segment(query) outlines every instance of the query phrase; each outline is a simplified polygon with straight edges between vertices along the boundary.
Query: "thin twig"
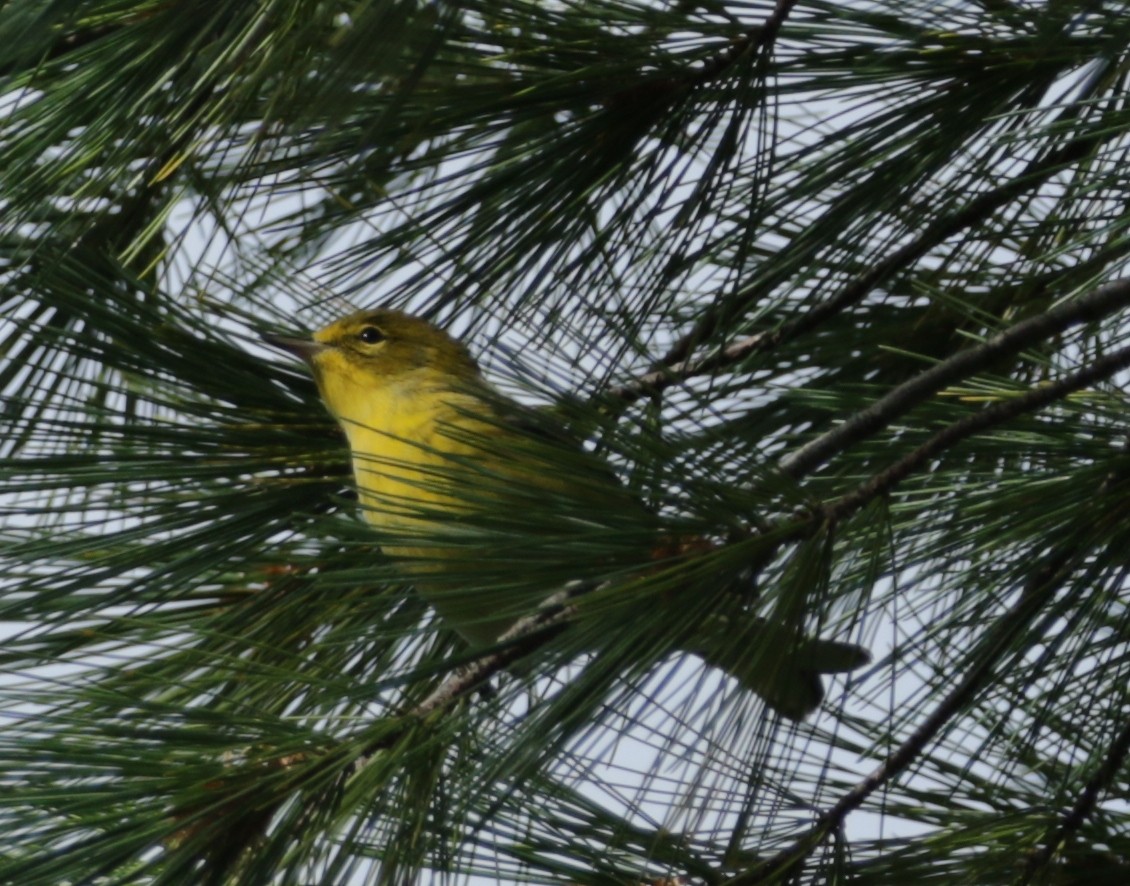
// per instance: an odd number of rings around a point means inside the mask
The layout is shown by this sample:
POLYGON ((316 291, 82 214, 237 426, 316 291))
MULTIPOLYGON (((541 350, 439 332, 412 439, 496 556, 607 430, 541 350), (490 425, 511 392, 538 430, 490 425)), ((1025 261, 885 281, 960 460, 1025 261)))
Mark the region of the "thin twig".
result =
POLYGON ((1124 278, 1106 284, 1085 295, 1016 324, 974 348, 957 353, 895 388, 879 400, 854 415, 832 430, 821 435, 778 461, 780 471, 794 477, 809 473, 852 444, 879 430, 949 384, 972 375, 1004 357, 1013 355, 1032 345, 1081 323, 1095 321, 1130 305, 1130 278, 1124 278))
POLYGON ((469 663, 444 681, 410 712, 409 716, 420 719, 468 694, 488 679, 547 640, 555 627, 559 627, 575 613, 575 607, 564 605, 578 594, 577 590, 565 589, 553 594, 543 602, 535 612, 518 620, 500 636, 497 642, 502 648, 469 663), (529 639, 538 634, 537 643, 521 642, 529 639))
POLYGON ((776 332, 763 332, 743 338, 708 356, 697 358, 687 358, 671 364, 664 362, 661 368, 654 369, 628 383, 605 392, 602 396, 623 406, 630 405, 640 399, 653 396, 676 384, 713 371, 735 365, 755 353, 766 348, 768 340, 776 332))
POLYGON ((1043 846, 1030 855, 1021 882, 1031 883, 1042 868, 1048 864, 1072 834, 1080 828, 1094 809, 1102 792, 1106 790, 1120 771, 1130 751, 1130 721, 1127 721, 1111 746, 1102 765, 1088 782, 1072 808, 1064 817, 1060 825, 1043 846))

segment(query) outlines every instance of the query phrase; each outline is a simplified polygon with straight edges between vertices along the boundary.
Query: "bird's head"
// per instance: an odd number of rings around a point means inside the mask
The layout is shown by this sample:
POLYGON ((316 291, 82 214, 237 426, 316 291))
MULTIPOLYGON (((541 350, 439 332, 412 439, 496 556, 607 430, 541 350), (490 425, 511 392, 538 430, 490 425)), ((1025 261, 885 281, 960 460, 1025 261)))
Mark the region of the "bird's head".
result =
POLYGON ((323 399, 332 414, 341 419, 360 419, 374 400, 389 401, 395 398, 416 396, 426 392, 457 390, 477 382, 479 375, 477 364, 462 344, 426 320, 398 311, 387 309, 372 309, 354 313, 325 326, 308 339, 265 335, 264 340, 303 359, 311 368, 323 399))

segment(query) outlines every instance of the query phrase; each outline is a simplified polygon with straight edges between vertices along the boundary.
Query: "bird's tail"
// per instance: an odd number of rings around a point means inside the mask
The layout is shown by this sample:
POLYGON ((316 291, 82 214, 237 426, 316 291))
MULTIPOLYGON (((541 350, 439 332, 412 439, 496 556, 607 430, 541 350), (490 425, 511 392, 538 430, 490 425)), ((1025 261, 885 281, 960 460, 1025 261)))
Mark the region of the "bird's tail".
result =
POLYGON ((864 647, 845 642, 800 637, 784 628, 760 619, 740 625, 737 620, 725 619, 725 624, 716 624, 688 646, 688 650, 702 658, 709 664, 724 670, 760 697, 774 710, 791 719, 799 720, 814 712, 825 696, 822 675, 849 672, 870 663, 872 657, 864 647))

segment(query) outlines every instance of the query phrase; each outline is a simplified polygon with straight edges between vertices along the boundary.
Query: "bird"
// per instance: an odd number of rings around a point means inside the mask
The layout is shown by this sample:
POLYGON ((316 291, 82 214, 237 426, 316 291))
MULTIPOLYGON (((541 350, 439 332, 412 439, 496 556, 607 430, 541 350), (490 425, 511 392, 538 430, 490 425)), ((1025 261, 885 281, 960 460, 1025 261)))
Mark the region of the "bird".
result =
MULTIPOLYGON (((617 476, 611 465, 571 436, 554 415, 508 398, 485 379, 476 360, 462 342, 422 317, 387 307, 349 313, 305 338, 266 332, 264 341, 301 359, 309 367, 324 405, 343 430, 350 449, 353 473, 363 516, 380 534, 381 547, 441 618, 473 648, 489 648, 521 617, 532 612, 557 589, 539 586, 538 563, 548 561, 580 582, 640 565, 650 550, 695 548, 662 535, 662 522, 617 476), (600 556, 589 555, 598 539, 600 556)), ((684 648, 727 672, 784 717, 800 721, 817 709, 824 698, 823 674, 849 672, 871 661, 868 651, 853 643, 802 637, 759 616, 707 619, 684 648)))

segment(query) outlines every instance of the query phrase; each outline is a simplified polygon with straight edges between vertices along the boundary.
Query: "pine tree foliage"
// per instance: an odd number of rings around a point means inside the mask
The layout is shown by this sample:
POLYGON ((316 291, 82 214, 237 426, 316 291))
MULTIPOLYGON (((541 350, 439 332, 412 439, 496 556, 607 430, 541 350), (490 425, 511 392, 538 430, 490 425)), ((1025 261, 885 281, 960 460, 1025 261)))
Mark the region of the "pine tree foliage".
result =
POLYGON ((1125 882, 1130 866, 1130 590, 1130 458, 1126 443, 1130 229, 1130 4, 1111 0, 852 0, 471 0, 462 3, 209 0, 14 0, 0 6, 0 491, 0 882, 32 884, 539 882, 552 883, 1125 882), (630 526, 578 548, 575 570, 526 555, 536 514, 507 514, 481 557, 543 580, 549 605, 488 654, 465 649, 409 589, 356 511, 345 444, 304 372, 257 344, 260 332, 313 329, 353 306, 405 306, 457 331, 507 393, 555 412, 646 502, 683 555, 656 562, 630 526), (833 683, 820 713, 801 725, 781 721, 716 671, 672 650, 725 614, 735 654, 757 656, 748 626, 760 618, 870 647, 875 664, 833 683))

